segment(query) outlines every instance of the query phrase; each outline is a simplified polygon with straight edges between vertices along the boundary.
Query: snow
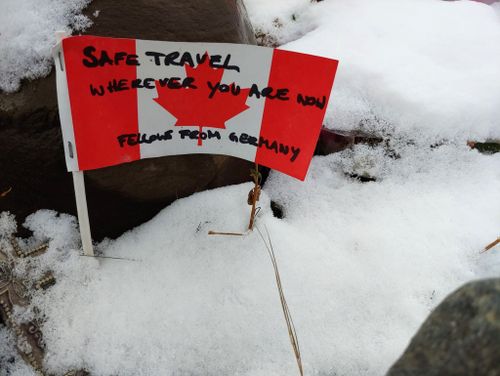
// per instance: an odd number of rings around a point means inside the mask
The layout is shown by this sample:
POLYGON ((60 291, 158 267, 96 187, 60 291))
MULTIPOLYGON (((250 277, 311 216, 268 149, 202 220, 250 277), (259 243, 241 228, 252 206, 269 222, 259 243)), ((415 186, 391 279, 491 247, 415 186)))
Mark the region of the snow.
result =
POLYGON ((497 2, 491 5, 493 8, 497 13, 500 18, 500 3, 498 2, 497 2))
POLYGON ((12 333, 4 327, 0 326, 0 375, 19 376, 33 376, 33 372, 27 364, 25 364, 21 357, 17 353, 15 349, 15 339, 12 333))
POLYGON ((2 0, 2 10, 0 14, 0 91, 11 92, 18 90, 22 79, 32 79, 49 75, 52 65, 51 49, 55 42, 54 32, 61 30, 68 32, 75 31, 81 31, 91 25, 90 19, 80 13, 91 0, 2 0))
MULTIPOLYGON (((260 229, 268 228, 274 244, 288 301, 298 332, 307 374, 382 375, 402 351, 415 331, 433 307, 455 288, 472 279, 498 275, 500 259, 499 249, 480 255, 481 249, 498 235, 500 224, 498 193, 500 189, 500 155, 485 156, 454 143, 433 148, 396 142, 389 146, 401 155, 400 159, 387 158, 382 151, 359 145, 353 150, 314 159, 307 180, 303 182, 274 172, 264 189, 258 223, 260 229), (376 175, 379 181, 363 184, 345 176, 355 169, 362 170, 365 165, 376 175), (285 219, 273 218, 269 205, 270 198, 284 206, 285 219)), ((47 317, 43 330, 49 351, 46 360, 51 372, 60 373, 74 367, 85 367, 97 375, 208 374, 283 375, 296 373, 269 260, 262 242, 256 233, 243 237, 210 237, 207 230, 242 231, 247 223, 249 209, 245 196, 252 185, 242 184, 199 193, 174 203, 149 222, 113 241, 105 241, 97 247, 107 255, 126 260, 97 260, 77 256, 77 232, 73 218, 48 211, 37 212, 28 219, 26 225, 35 232, 33 244, 50 239, 50 251, 38 260, 39 269, 50 268, 56 271, 57 284, 45 293, 35 296, 33 305, 39 306, 47 317)))
POLYGON ((358 129, 361 120, 368 129, 404 132, 430 138, 477 138, 500 137, 500 68, 500 23, 494 8, 478 2, 466 1, 414 0, 379 0, 323 1, 315 4, 307 0, 274 0, 270 8, 273 12, 266 12, 267 2, 263 0, 247 0, 246 4, 253 23, 257 29, 268 33, 281 43, 289 42, 280 48, 340 59, 340 64, 327 116, 327 126, 338 129, 358 129))
MULTIPOLYGON (((383 375, 402 352, 426 316, 448 294, 469 280, 500 275, 500 248, 481 254, 482 248, 500 235, 500 153, 485 156, 465 146, 469 138, 480 140, 499 136, 500 25, 499 8, 469 1, 443 2, 436 0, 327 0, 317 3, 306 0, 249 0, 245 2, 253 23, 273 43, 284 44, 281 48, 339 58, 340 65, 326 121, 329 128, 370 130, 390 140, 374 148, 362 144, 337 154, 314 158, 305 183, 273 171, 263 189, 257 226, 270 231, 280 269, 285 293, 297 329, 306 375, 383 375), (283 206, 285 217, 281 220, 271 216, 270 199, 283 206), (364 183, 349 177, 354 174, 374 176, 377 181, 364 183)), ((46 318, 43 328, 47 349, 46 365, 50 373, 62 374, 72 368, 86 368, 94 375, 284 375, 297 374, 268 254, 257 232, 243 237, 207 236, 208 230, 241 231, 246 228, 249 212, 246 201, 250 183, 201 192, 177 201, 159 213, 154 219, 114 240, 105 240, 96 247, 104 255, 122 260, 82 258, 75 218, 43 209, 29 217, 24 225, 33 231, 33 237, 22 244, 25 248, 49 241, 47 254, 20 263, 15 274, 34 280, 47 270, 53 270, 58 283, 49 290, 33 294, 31 306, 17 311, 17 317, 34 317, 37 306, 46 318)), ((10 249, 9 239, 16 229, 13 216, 0 214, 0 248, 10 249)), ((0 350, 13 352, 5 331, 0 331, 0 350)), ((27 375, 21 362, 15 362, 14 375, 27 375)))

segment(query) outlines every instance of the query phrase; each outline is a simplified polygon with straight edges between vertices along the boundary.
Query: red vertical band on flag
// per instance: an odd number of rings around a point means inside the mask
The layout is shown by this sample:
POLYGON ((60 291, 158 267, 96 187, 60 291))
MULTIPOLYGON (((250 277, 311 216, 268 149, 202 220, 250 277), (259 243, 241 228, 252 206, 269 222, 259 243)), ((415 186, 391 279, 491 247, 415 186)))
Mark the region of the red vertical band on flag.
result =
POLYGON ((130 82, 137 77, 136 65, 126 65, 126 55, 136 53, 136 41, 132 39, 120 39, 85 36, 64 39, 62 43, 63 47, 65 65, 79 168, 85 170, 108 166, 140 159, 140 148, 138 144, 134 146, 120 147, 117 137, 122 134, 138 133, 138 117, 137 90, 130 90, 130 82), (102 58, 104 50, 108 58, 102 66, 89 67, 84 64, 84 60, 93 65, 102 58), (127 89, 117 90, 120 80, 125 80, 127 89), (126 53, 120 54, 122 58, 115 61, 115 53, 126 53), (116 86, 110 85, 110 80, 116 80, 116 86))
POLYGON ((325 113, 337 67, 338 61, 315 56, 281 50, 274 50, 268 85, 274 89, 288 89, 288 100, 266 98, 260 134, 259 146, 256 156, 256 163, 270 167, 300 179, 304 180, 317 142, 325 113))

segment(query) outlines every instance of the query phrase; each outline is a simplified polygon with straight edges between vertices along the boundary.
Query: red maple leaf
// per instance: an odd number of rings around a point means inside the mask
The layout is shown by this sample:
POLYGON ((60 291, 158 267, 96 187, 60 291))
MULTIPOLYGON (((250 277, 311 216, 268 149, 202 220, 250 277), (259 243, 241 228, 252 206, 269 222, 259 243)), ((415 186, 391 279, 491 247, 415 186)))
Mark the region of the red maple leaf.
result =
MULTIPOLYGON (((160 81, 155 82, 158 95, 154 100, 177 119, 175 126, 195 126, 199 127, 198 145, 202 145, 201 133, 204 127, 208 127, 225 129, 225 122, 249 108, 246 103, 250 88, 240 89, 237 95, 232 94, 230 90, 226 92, 221 92, 217 90, 214 95, 210 98, 211 91, 209 82, 213 88, 218 82, 222 85, 221 81, 225 68, 210 67, 208 53, 206 53, 203 62, 198 64, 196 68, 191 67, 189 64, 185 64, 186 75, 193 78, 196 89, 187 87, 172 89, 165 85, 160 85, 160 81)), ((229 87, 236 89, 234 81, 229 87)))

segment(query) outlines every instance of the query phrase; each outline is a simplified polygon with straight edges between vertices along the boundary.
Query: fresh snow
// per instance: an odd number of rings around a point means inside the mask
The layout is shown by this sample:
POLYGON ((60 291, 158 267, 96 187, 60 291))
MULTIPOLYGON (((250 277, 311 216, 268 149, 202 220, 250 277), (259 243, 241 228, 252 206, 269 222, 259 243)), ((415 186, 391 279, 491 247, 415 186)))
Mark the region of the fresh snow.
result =
POLYGON ((337 129, 359 129, 360 121, 367 130, 384 128, 390 131, 417 133, 419 137, 435 138, 464 137, 479 138, 500 137, 500 21, 493 7, 477 2, 466 1, 414 0, 328 0, 312 4, 310 0, 247 0, 246 4, 255 27, 274 36, 280 43, 290 42, 280 48, 320 55, 339 59, 340 63, 327 116, 327 126, 337 129))
POLYGON ((61 30, 68 32, 85 30, 91 24, 91 20, 80 13, 91 0, 2 0, 0 15, 0 91, 13 92, 20 88, 21 79, 32 79, 45 76, 50 72, 52 65, 51 49, 55 42, 55 32, 61 30))
MULTIPOLYGON (((281 270, 285 290, 298 332, 307 375, 382 375, 403 350, 410 338, 433 307, 455 288, 472 279, 498 275, 500 258, 499 250, 479 255, 481 248, 497 235, 500 224, 498 193, 500 189, 500 155, 488 157, 456 145, 445 145, 432 150, 413 146, 396 147, 403 157, 395 161, 374 150, 361 146, 351 151, 315 158, 306 182, 300 182, 281 174, 272 174, 263 194, 258 226, 270 232, 281 270), (363 164, 379 165, 379 182, 362 184, 345 176, 355 163, 363 164), (270 197, 284 206, 286 217, 282 221, 273 217, 269 208, 270 197)), ((131 260, 95 260, 77 256, 77 233, 73 218, 46 211, 37 212, 26 222, 39 241, 49 238, 52 246, 47 254, 31 261, 40 271, 49 268, 56 271, 57 284, 45 293, 35 297, 32 305, 40 307, 48 318, 43 328, 48 350, 47 361, 51 371, 61 373, 71 367, 85 367, 97 375, 178 375, 197 374, 288 375, 296 372, 273 277, 272 268, 262 241, 256 233, 243 237, 207 237, 208 230, 239 231, 245 228, 249 209, 245 202, 250 183, 199 193, 174 203, 149 222, 113 241, 105 241, 98 247, 107 255, 131 260)))
POLYGON ((15 346, 16 341, 13 333, 4 326, 0 326, 0 375, 5 376, 33 376, 34 374, 32 369, 25 363, 23 361, 16 351, 15 346))
MULTIPOLYGON (((383 375, 402 352, 426 316, 446 295, 469 280, 500 275, 500 248, 481 254, 481 249, 500 234, 500 154, 483 155, 465 145, 469 138, 480 140, 500 136, 499 105, 500 13, 497 8, 469 1, 443 2, 436 0, 326 0, 317 4, 306 0, 249 0, 245 3, 256 28, 285 49, 313 53, 341 60, 327 116, 327 126, 336 129, 365 129, 390 138, 387 144, 376 147, 357 145, 351 150, 314 158, 305 183, 272 171, 262 194, 257 227, 271 234, 289 306, 298 332, 306 375, 383 375), (285 219, 272 217, 270 199, 284 206, 285 219), (363 183, 348 177, 353 174, 375 176, 378 181, 363 183)), ((244 237, 207 236, 208 230, 244 231, 250 211, 246 201, 250 183, 202 192, 174 202, 152 220, 114 240, 102 241, 97 248, 106 256, 124 258, 120 260, 81 257, 76 220, 70 216, 45 210, 32 214, 24 224, 35 233, 23 246, 30 247, 48 239, 51 246, 45 255, 21 262, 15 273, 33 279, 50 269, 55 273, 58 283, 43 294, 35 293, 31 307, 17 310, 18 317, 31 318, 38 306, 45 316, 44 333, 48 351, 46 361, 50 372, 61 374, 71 368, 84 367, 94 375, 294 375, 297 371, 281 309, 271 264, 258 232, 244 237)), ((9 238, 16 228, 12 215, 0 214, 0 247, 9 249, 9 238)), ((1 366, 0 375, 33 375, 18 361, 1 366)), ((6 332, 0 330, 0 350, 12 351, 6 332)))

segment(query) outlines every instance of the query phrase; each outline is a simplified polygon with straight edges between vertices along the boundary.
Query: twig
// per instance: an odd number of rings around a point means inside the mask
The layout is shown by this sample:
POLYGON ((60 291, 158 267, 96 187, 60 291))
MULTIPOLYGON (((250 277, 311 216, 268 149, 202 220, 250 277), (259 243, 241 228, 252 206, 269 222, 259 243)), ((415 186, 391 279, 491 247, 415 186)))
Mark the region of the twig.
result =
POLYGON ((211 229, 208 233, 208 235, 219 235, 236 236, 244 236, 245 234, 245 233, 227 232, 223 232, 211 231, 211 229))
POLYGON ((494 247, 500 243, 500 237, 494 241, 486 246, 480 253, 482 253, 486 252, 494 247))
POLYGON ((251 197, 248 198, 252 201, 248 203, 252 205, 248 230, 253 230, 255 220, 256 210, 256 203, 259 199, 260 193, 260 188, 261 190, 260 184, 262 177, 259 171, 259 166, 256 162, 255 166, 255 170, 251 170, 251 175, 254 180, 254 188, 250 192, 251 197))
POLYGON ((78 256, 82 257, 99 258, 111 259, 118 260, 128 261, 141 262, 142 260, 131 259, 127 258, 123 258, 107 256, 91 255, 82 255, 84 254, 78 256))
POLYGON ((285 298, 283 290, 279 271, 271 239, 267 227, 265 227, 268 242, 267 243, 262 233, 258 227, 256 228, 261 238, 265 245, 271 260, 273 267, 277 286, 284 315, 286 323, 291 344, 293 349, 297 364, 299 370, 300 376, 303 376, 303 368, 299 344, 298 338, 291 314, 285 298))
POLYGON ((263 176, 259 172, 259 166, 256 162, 255 168, 250 170, 250 175, 254 181, 254 188, 251 189, 248 195, 247 203, 252 206, 251 210, 249 223, 247 231, 244 233, 229 232, 209 231, 207 235, 214 235, 237 236, 242 236, 246 235, 251 231, 252 231, 255 223, 255 219, 260 209, 256 207, 256 204, 259 200, 261 189, 260 184, 263 176))
POLYGON ((0 193, 0 197, 4 197, 8 195, 12 190, 12 187, 10 187, 5 191, 0 193))
POLYGON ((48 249, 49 245, 48 243, 45 243, 37 247, 32 249, 25 252, 21 249, 17 240, 14 236, 11 239, 11 244, 15 252, 17 257, 22 258, 28 257, 43 253, 44 252, 48 249))

